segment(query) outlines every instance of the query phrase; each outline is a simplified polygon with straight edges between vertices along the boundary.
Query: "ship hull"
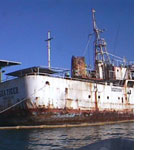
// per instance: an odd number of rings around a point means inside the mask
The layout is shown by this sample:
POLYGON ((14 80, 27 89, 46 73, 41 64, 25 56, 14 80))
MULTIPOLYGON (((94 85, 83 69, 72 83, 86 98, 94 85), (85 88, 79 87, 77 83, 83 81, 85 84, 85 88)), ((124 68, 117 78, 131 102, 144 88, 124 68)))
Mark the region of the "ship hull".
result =
POLYGON ((10 126, 33 125, 54 125, 73 124, 89 123, 104 122, 109 122, 114 121, 112 122, 119 121, 130 120, 134 120, 134 116, 133 112, 125 111, 124 112, 108 111, 88 112, 89 111, 83 112, 68 110, 69 111, 61 110, 52 110, 50 111, 45 109, 43 110, 38 109, 40 110, 27 110, 29 111, 23 110, 17 110, 11 111, 6 114, 1 116, 0 119, 0 126, 10 126), (20 115, 15 115, 18 114, 20 115))
POLYGON ((0 117, 0 126, 25 125, 44 125, 67 124, 74 124, 100 122, 130 120, 134 120, 133 103, 133 88, 123 87, 118 87, 111 85, 104 84, 88 81, 68 79, 53 77, 36 75, 28 76, 12 80, 5 82, 0 85, 0 106, 1 110, 0 117), (130 90, 130 95, 128 94, 130 90))

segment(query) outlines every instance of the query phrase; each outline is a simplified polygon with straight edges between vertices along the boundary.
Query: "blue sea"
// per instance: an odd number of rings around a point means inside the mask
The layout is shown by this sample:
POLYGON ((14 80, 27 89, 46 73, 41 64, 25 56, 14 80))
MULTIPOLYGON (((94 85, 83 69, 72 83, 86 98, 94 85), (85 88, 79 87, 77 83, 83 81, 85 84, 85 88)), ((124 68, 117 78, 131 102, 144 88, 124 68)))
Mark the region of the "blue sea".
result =
POLYGON ((120 124, 115 124, 99 126, 82 127, 78 127, 51 129, 31 129, 9 130, 0 130, 0 150, 134 150, 134 123, 118 123, 120 124))

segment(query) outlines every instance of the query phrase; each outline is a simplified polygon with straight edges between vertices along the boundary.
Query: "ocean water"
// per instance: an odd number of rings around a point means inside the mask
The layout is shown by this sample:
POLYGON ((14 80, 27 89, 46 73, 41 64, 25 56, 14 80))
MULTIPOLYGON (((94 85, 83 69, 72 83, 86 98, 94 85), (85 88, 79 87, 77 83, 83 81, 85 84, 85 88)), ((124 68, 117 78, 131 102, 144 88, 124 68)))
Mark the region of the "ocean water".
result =
POLYGON ((81 127, 64 128, 52 129, 31 129, 9 130, 0 130, 0 150, 134 150, 134 123, 119 123, 121 124, 105 125, 101 126, 81 127))

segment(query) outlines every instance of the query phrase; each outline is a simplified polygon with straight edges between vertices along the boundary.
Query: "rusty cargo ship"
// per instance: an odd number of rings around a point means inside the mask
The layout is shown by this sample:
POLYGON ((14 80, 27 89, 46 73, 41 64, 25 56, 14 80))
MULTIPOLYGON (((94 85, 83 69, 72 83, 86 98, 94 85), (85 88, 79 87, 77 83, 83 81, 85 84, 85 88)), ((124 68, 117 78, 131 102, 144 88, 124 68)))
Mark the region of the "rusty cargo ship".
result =
MULTIPOLYGON (((100 36, 104 30, 99 29, 96 24, 95 15, 95 10, 92 8, 93 29, 95 37, 94 44, 94 65, 93 69, 87 67, 84 57, 72 57, 70 75, 68 70, 51 69, 49 58, 49 67, 33 67, 24 69, 6 74, 14 78, 0 83, 0 125, 34 125, 77 124, 88 122, 105 122, 110 121, 133 120, 134 116, 134 65, 129 63, 123 59, 107 52, 106 45, 107 47, 106 41, 100 36), (115 57, 119 60, 115 64, 115 57)), ((0 65, 1 75, 2 77, 2 68, 21 63, 16 62, 0 60, 0 65)), ((50 32, 48 35, 48 51, 50 54, 50 32)))

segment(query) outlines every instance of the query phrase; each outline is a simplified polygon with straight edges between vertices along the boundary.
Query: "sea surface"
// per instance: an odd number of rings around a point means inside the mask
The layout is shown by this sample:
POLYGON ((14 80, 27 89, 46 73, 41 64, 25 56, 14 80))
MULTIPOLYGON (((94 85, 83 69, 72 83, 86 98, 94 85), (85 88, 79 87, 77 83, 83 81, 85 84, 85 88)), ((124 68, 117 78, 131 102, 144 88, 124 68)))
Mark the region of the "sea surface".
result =
POLYGON ((66 128, 50 129, 31 129, 9 130, 0 130, 0 150, 134 150, 134 123, 118 123, 120 124, 105 125, 101 126, 79 127, 66 128))

